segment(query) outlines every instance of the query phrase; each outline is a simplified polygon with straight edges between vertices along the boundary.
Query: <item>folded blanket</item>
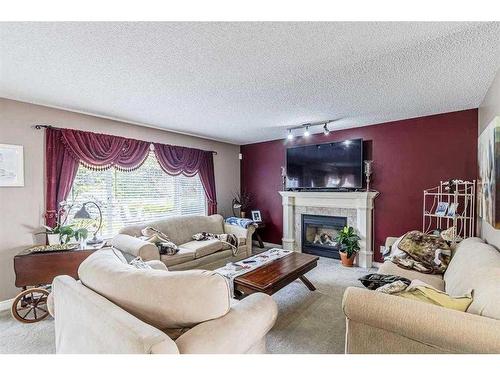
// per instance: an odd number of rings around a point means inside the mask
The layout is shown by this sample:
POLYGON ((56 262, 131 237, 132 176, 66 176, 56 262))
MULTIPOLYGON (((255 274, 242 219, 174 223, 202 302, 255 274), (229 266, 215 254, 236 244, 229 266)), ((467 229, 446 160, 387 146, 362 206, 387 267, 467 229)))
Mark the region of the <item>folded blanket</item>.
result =
POLYGON ((216 234, 205 232, 201 232, 192 236, 193 239, 197 241, 202 241, 212 239, 216 239, 220 241, 229 245, 232 250, 233 256, 236 256, 238 248, 239 242, 238 238, 233 234, 216 234))
POLYGON ((256 225, 254 221, 250 219, 244 218, 233 217, 229 217, 225 219, 225 222, 228 224, 238 226, 245 228, 247 228, 251 225, 256 225))
POLYGON ((451 258, 451 250, 446 241, 439 237, 429 235, 418 231, 410 231, 399 241, 398 249, 403 252, 392 256, 390 260, 401 268, 409 269, 413 269, 419 272, 429 274, 440 274, 444 273, 451 258))

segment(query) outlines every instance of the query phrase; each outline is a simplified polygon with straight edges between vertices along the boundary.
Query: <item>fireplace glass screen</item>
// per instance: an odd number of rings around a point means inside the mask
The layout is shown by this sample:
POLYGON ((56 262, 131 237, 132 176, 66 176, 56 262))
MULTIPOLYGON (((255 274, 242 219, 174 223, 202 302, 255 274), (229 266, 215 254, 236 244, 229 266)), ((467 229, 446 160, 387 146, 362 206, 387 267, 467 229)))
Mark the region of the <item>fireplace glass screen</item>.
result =
POLYGON ((302 251, 306 253, 338 259, 340 258, 339 253, 339 246, 335 239, 340 231, 347 223, 347 217, 340 217, 316 215, 302 215, 302 251))

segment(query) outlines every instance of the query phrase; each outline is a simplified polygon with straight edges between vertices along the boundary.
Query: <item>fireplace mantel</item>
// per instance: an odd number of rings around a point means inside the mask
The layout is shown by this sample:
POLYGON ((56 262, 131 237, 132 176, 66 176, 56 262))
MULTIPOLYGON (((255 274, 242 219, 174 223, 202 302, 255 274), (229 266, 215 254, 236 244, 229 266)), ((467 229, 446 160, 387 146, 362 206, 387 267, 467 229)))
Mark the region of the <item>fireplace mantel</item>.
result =
POLYGON ((283 236, 282 243, 284 249, 298 251, 302 250, 297 239, 300 235, 297 231, 297 216, 301 209, 315 208, 330 209, 344 209, 355 212, 355 219, 354 226, 361 238, 360 243, 361 250, 359 251, 356 262, 361 267, 368 268, 372 266, 373 259, 372 238, 372 229, 373 223, 372 216, 372 212, 374 208, 374 199, 378 196, 379 192, 313 192, 279 191, 282 197, 283 211, 283 236))

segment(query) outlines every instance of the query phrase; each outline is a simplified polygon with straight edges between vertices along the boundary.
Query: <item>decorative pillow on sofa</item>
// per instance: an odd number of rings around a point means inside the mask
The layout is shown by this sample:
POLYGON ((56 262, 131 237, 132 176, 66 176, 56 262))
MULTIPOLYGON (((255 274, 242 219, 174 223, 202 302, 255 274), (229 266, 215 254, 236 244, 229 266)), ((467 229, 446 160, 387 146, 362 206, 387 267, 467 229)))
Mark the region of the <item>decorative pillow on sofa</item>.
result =
POLYGON ((158 248, 160 255, 175 255, 179 250, 176 244, 171 241, 167 235, 155 228, 151 227, 147 227, 143 229, 142 228, 141 232, 143 236, 140 238, 148 242, 154 243, 158 248))
POLYGON ((419 280, 413 280, 411 284, 403 292, 395 293, 394 295, 422 302, 429 303, 439 306, 460 311, 465 312, 473 301, 472 296, 472 291, 463 296, 457 297, 452 297, 442 291, 440 291, 427 284, 426 284, 419 280))

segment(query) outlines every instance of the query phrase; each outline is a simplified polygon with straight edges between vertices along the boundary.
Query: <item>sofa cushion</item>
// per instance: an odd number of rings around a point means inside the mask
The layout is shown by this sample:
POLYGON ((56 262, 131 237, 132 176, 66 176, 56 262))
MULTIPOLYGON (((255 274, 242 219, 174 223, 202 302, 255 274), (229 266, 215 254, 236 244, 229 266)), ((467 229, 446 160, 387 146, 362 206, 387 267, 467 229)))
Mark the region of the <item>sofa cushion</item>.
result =
POLYGON ((447 293, 454 295, 464 294, 472 288, 472 279, 477 272, 478 268, 489 266, 495 263, 497 257, 500 265, 500 254, 494 248, 478 238, 469 238, 462 241, 458 244, 448 267, 444 275, 447 293))
POLYGON ((195 251, 190 249, 184 248, 179 248, 179 250, 176 254, 172 255, 161 255, 161 260, 167 267, 176 265, 190 261, 195 259, 195 251))
POLYGON ((200 258, 204 256, 212 254, 223 249, 224 245, 220 240, 214 239, 208 239, 210 240, 197 241, 193 240, 183 244, 178 247, 181 249, 186 249, 195 253, 195 258, 200 258))
POLYGON ((202 270, 170 271, 151 269, 137 269, 124 262, 111 250, 98 250, 81 263, 78 272, 79 278, 84 285, 106 298, 143 321, 159 329, 191 327, 201 322, 221 317, 229 311, 230 305, 230 290, 226 279, 215 272, 202 270))
POLYGON ((431 274, 426 274, 413 270, 404 269, 398 266, 390 261, 386 261, 378 269, 377 273, 382 274, 391 275, 395 275, 407 278, 411 280, 419 280, 424 282, 441 291, 444 291, 445 289, 443 278, 441 275, 431 274))
POLYGON ((119 233, 127 234, 133 236, 141 236, 141 230, 146 227, 152 227, 164 233, 177 245, 192 241, 192 235, 201 232, 220 234, 224 233, 223 217, 217 214, 217 215, 206 216, 198 215, 186 215, 170 217, 160 220, 122 228, 119 233))
POLYGON ((473 301, 466 312, 486 316, 491 318, 500 319, 500 282, 500 252, 494 247, 477 238, 468 238, 458 244, 444 277, 446 288, 446 292, 451 295, 457 295, 464 294, 471 290, 473 291, 473 301))

